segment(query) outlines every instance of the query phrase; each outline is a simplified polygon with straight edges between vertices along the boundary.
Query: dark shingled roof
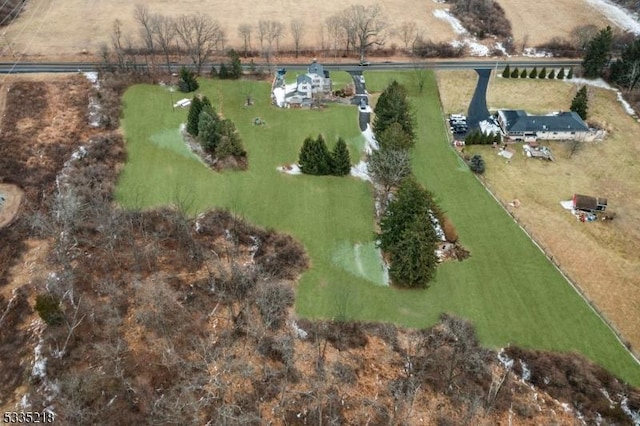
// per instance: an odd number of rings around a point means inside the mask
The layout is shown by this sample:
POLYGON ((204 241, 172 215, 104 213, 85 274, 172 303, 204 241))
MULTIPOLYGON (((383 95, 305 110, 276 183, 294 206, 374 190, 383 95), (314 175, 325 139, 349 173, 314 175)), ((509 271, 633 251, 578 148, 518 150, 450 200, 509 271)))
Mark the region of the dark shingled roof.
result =
POLYGON ((528 115, 524 110, 502 110, 501 112, 505 120, 506 132, 525 132, 548 131, 577 131, 582 132, 590 130, 586 124, 576 112, 562 112, 556 115, 541 116, 539 115, 528 115))

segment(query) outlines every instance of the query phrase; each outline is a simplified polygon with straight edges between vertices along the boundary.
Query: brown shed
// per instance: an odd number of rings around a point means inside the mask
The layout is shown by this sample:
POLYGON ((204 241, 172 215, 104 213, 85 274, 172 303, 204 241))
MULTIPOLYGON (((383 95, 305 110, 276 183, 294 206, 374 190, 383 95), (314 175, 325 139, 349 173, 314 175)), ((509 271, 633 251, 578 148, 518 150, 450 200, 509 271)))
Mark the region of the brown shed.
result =
POLYGON ((590 196, 577 194, 574 194, 573 199, 573 208, 576 210, 580 210, 590 212, 602 212, 606 210, 607 204, 607 199, 603 198, 590 196))

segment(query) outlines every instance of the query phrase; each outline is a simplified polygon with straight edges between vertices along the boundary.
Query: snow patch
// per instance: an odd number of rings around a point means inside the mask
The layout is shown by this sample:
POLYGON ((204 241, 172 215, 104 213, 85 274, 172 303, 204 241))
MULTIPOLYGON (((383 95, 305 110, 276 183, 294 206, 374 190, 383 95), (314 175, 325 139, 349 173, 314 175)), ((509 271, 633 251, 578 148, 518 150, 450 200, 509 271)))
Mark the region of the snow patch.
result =
POLYGON ((370 154, 375 150, 377 151, 379 148, 372 129, 370 125, 368 123, 367 127, 362 133, 365 138, 366 143, 364 148, 366 153, 370 154))
POLYGON ((99 72, 84 72, 82 73, 95 87, 99 86, 98 73, 99 72))
POLYGON ((357 177, 365 181, 371 182, 372 180, 369 174, 368 170, 368 166, 366 162, 362 160, 362 161, 351 167, 350 174, 352 176, 357 177))
POLYGON ((638 21, 636 16, 620 6, 608 0, 587 0, 587 2, 604 15, 611 21, 621 28, 637 35, 640 35, 640 23, 638 21))
POLYGON ((43 340, 40 340, 36 346, 34 350, 34 361, 32 369, 32 376, 38 379, 42 379, 46 378, 46 373, 47 359, 42 355, 43 340))
POLYGON ((290 164, 292 165, 282 166, 278 166, 276 169, 280 172, 292 175, 301 175, 302 173, 301 169, 300 169, 299 165, 295 164, 290 164))
POLYGON ((458 48, 463 46, 467 46, 472 56, 489 56, 490 50, 489 52, 489 47, 479 43, 471 38, 467 38, 463 40, 455 40, 450 43, 453 47, 458 48))
POLYGON ((538 58, 553 57, 553 54, 547 51, 541 50, 539 50, 535 48, 525 48, 523 51, 522 55, 528 57, 538 58))
POLYGON ((468 34, 468 31, 464 27, 460 21, 455 17, 450 14, 448 9, 437 9, 433 11, 434 17, 446 21, 450 24, 452 28, 455 33, 463 35, 464 34, 468 34))
POLYGON ((634 425, 640 425, 640 410, 636 411, 631 410, 628 405, 628 399, 629 398, 625 397, 621 400, 620 406, 623 411, 632 421, 634 425))
POLYGON ((623 98, 622 94, 618 89, 617 92, 617 99, 621 104, 626 112, 628 114, 632 116, 636 116, 636 112, 635 111, 627 101, 623 98))
POLYGON ((291 321, 291 326, 295 333, 298 338, 303 340, 307 338, 308 336, 308 332, 299 327, 295 321, 291 321))
POLYGON ((504 348, 502 348, 497 352, 497 357, 501 364, 507 369, 511 369, 513 366, 514 362, 505 352, 504 348))
POLYGON ((531 378, 531 371, 528 367, 528 366, 524 361, 520 360, 519 361, 521 366, 522 374, 522 381, 525 382, 529 381, 531 378))
POLYGON ((506 50, 506 49, 502 43, 503 42, 497 42, 495 45, 495 49, 501 52, 502 52, 503 55, 507 57, 511 57, 506 50))

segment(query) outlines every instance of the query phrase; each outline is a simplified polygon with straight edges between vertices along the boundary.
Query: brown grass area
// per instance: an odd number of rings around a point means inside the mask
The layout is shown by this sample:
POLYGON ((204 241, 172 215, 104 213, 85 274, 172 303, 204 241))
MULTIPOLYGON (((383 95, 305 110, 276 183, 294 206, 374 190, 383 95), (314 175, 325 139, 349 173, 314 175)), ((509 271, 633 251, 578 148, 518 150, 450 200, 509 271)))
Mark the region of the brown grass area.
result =
MULTIPOLYGON (((636 326, 640 321, 640 259, 637 254, 640 248, 640 170, 637 166, 640 156, 637 140, 640 125, 624 112, 614 92, 589 87, 590 99, 589 121, 598 123, 609 130, 608 136, 600 143, 588 143, 570 159, 563 142, 545 143, 554 151, 555 163, 526 159, 521 153, 521 145, 515 145, 516 155, 509 165, 489 147, 467 147, 469 153, 481 152, 487 161, 486 182, 501 201, 507 203, 516 198, 523 203, 518 209, 511 209, 514 214, 597 306, 610 319, 637 351, 640 346, 640 329, 636 326), (606 197, 609 201, 609 210, 617 213, 617 218, 611 222, 580 223, 559 205, 559 201, 571 199, 573 192, 606 197)), ((579 85, 558 81, 509 80, 498 78, 491 82, 488 92, 488 104, 490 111, 499 108, 520 108, 539 113, 567 109, 579 85)), ((445 112, 466 111, 465 101, 469 99, 476 80, 470 72, 440 72, 438 78, 445 112)))
POLYGON ((599 27, 604 27, 608 25, 615 27, 603 14, 583 0, 568 0, 554 1, 553 3, 516 0, 499 0, 499 1, 512 25, 513 34, 517 50, 521 49, 526 39, 525 47, 533 47, 549 41, 552 37, 563 37, 568 38, 571 30, 576 26, 580 25, 593 24, 599 27))
MULTIPOLYGON (((28 10, 7 29, 0 47, 0 57, 22 52, 33 56, 48 55, 55 51, 57 55, 79 54, 84 50, 95 54, 103 43, 110 45, 114 19, 119 19, 123 24, 123 35, 135 44, 139 44, 139 31, 133 15, 136 2, 121 0, 97 2, 87 2, 83 0, 70 0, 63 2, 51 0, 30 0, 28 10)), ((248 23, 257 26, 258 20, 276 20, 284 23, 287 34, 280 44, 284 49, 293 45, 289 29, 290 20, 295 17, 305 22, 306 32, 302 39, 302 45, 313 50, 320 49, 320 26, 327 18, 352 4, 375 5, 375 0, 350 1, 326 0, 321 7, 300 7, 300 3, 289 0, 277 0, 270 2, 255 2, 244 0, 233 2, 218 0, 184 0, 178 1, 156 0, 145 2, 151 12, 174 16, 191 12, 201 14, 208 13, 212 19, 218 20, 226 30, 229 46, 240 47, 242 42, 237 33, 238 24, 248 23)), ((399 0, 382 4, 389 24, 398 25, 404 21, 415 21, 428 38, 438 41, 449 40, 455 37, 449 24, 433 17, 433 11, 444 6, 431 1, 399 0)), ((390 38, 388 45, 394 43, 403 48, 400 38, 390 38)), ((254 49, 260 48, 258 38, 253 34, 252 45, 254 49)))

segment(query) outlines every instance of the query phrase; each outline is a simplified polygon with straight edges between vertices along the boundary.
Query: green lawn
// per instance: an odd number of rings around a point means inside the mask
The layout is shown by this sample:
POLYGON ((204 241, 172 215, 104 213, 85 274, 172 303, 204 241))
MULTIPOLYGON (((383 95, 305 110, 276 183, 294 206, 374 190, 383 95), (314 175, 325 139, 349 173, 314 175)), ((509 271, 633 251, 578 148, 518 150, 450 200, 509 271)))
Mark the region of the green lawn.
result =
MULTIPOLYGON (((448 263, 439 267, 436 279, 427 291, 398 290, 379 285, 382 273, 373 248, 373 202, 369 185, 354 178, 294 176, 283 175, 276 171, 276 166, 295 161, 304 137, 322 132, 331 146, 339 134, 346 138, 354 159, 363 143, 358 131, 356 108, 344 106, 332 106, 323 111, 281 110, 268 105, 269 85, 255 82, 202 82, 202 89, 225 116, 234 120, 249 152, 250 169, 245 172, 214 173, 184 151, 177 129, 186 116, 186 110, 172 111, 171 103, 180 97, 160 87, 136 86, 125 93, 123 126, 127 137, 129 158, 118 186, 118 199, 126 206, 136 208, 180 201, 194 212, 216 206, 232 209, 257 224, 290 233, 304 243, 313 266, 300 280, 295 307, 300 315, 314 317, 336 317, 389 321, 413 327, 431 325, 443 310, 471 319, 485 345, 498 347, 511 343, 535 348, 581 352, 635 385, 640 385, 640 369, 607 329, 517 226, 458 160, 454 152, 448 147, 433 74, 429 74, 423 95, 411 98, 417 112, 419 140, 414 153, 414 170, 419 179, 431 190, 456 226, 462 242, 471 252, 471 258, 461 263, 448 263), (242 106, 247 92, 252 92, 257 104, 247 109, 242 106), (252 119, 258 116, 268 122, 265 127, 252 126, 252 119)), ((368 72, 366 78, 369 92, 379 91, 394 77, 404 83, 413 95, 417 95, 413 73, 394 75, 368 72)))

